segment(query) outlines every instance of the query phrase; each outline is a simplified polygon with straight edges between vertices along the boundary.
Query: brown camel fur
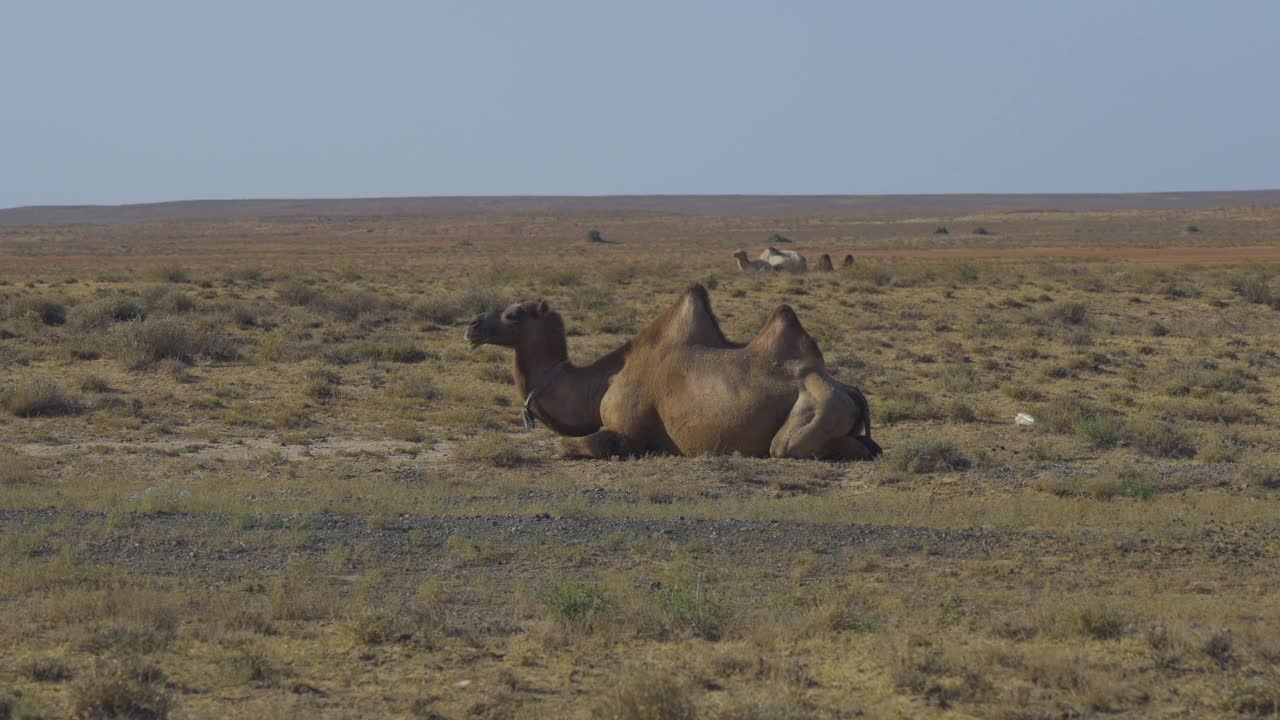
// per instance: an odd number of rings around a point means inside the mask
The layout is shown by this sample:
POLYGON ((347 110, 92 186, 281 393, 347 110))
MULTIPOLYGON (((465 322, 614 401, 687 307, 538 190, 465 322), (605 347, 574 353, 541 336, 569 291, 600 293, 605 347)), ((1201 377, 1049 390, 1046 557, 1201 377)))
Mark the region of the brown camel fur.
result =
POLYGON ((561 439, 561 450, 567 456, 605 457, 654 453, 691 455, 739 453, 743 455, 844 460, 874 458, 880 451, 871 438, 865 399, 858 390, 846 387, 827 374, 822 353, 789 306, 780 306, 757 336, 744 346, 729 342, 719 333, 705 288, 695 284, 675 305, 633 339, 633 351, 601 400, 602 430, 584 437, 561 439), (690 342, 686 328, 701 329, 705 337, 719 336, 716 343, 690 342), (863 427, 868 432, 864 438, 855 434, 863 427))
MULTIPOLYGON (((516 348, 516 381, 531 413, 560 435, 565 455, 604 457, 652 452, 683 454, 730 453, 837 459, 873 458, 880 450, 871 438, 868 406, 860 391, 833 381, 822 368, 821 353, 787 307, 779 308, 784 323, 771 322, 756 340, 744 346, 730 341, 723 335, 704 288, 695 284, 682 298, 627 343, 587 367, 568 364, 563 321, 545 302, 526 301, 476 319, 466 331, 472 346, 489 343, 516 348), (689 432, 668 434, 664 426, 648 439, 608 429, 595 432, 602 424, 611 429, 609 407, 626 414, 632 387, 655 364, 669 374, 673 366, 663 359, 687 356, 699 358, 704 373, 707 358, 714 364, 726 359, 748 368, 766 363, 745 379, 766 381, 765 395, 746 393, 742 396, 758 400, 744 411, 782 417, 763 422, 774 427, 762 444, 759 428, 744 443, 738 438, 713 442, 689 432), (626 390, 610 392, 618 380, 626 380, 626 390), (780 392, 789 409, 773 407, 780 392), (732 356, 715 356, 713 351, 731 352, 732 356)), ((676 419, 700 416, 714 424, 719 411, 709 405, 689 412, 673 399, 657 411, 675 412, 676 419)), ((694 391, 692 403, 715 402, 685 376, 678 376, 677 384, 694 391)), ((724 436, 740 435, 741 428, 709 428, 724 436)), ((721 371, 713 384, 733 380, 721 371)), ((759 425, 747 417, 745 425, 752 429, 759 425)), ((712 367, 712 374, 724 369, 712 367)))
POLYGON ((514 348, 515 352, 513 373, 520 396, 526 398, 529 413, 559 435, 581 436, 598 431, 601 427, 600 402, 613 378, 621 369, 634 348, 679 343, 728 347, 733 345, 721 332, 717 319, 710 313, 703 289, 701 296, 687 297, 670 308, 638 335, 589 365, 579 366, 569 363, 563 318, 544 301, 524 301, 477 317, 466 330, 466 338, 473 347, 488 344, 514 348))
POLYGON ((817 271, 833 271, 834 269, 830 255, 825 253, 820 256, 820 258, 816 268, 817 271))
POLYGON ((745 250, 738 249, 733 253, 733 257, 737 262, 739 270, 744 271, 758 272, 763 271, 770 271, 774 269, 768 262, 761 260, 750 260, 748 255, 745 250))

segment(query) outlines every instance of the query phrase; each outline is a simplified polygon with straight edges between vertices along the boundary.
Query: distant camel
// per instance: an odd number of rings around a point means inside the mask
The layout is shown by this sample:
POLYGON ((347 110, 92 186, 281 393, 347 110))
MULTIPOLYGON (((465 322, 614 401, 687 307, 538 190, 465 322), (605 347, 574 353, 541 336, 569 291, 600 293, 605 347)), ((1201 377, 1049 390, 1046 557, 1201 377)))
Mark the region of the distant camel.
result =
POLYGON ((695 284, 671 307, 632 339, 591 366, 577 367, 568 362, 563 319, 544 302, 527 301, 477 318, 466 331, 472 345, 497 344, 516 348, 516 383, 527 395, 525 408, 563 436, 560 449, 565 456, 603 458, 654 453, 693 455, 712 454, 849 460, 874 458, 881 451, 871 438, 867 401, 860 391, 835 380, 826 370, 822 353, 788 306, 778 308, 755 339, 743 346, 730 341, 721 333, 704 287, 695 284))
POLYGON ((746 251, 740 249, 733 252, 733 257, 737 262, 738 268, 742 271, 750 271, 754 272, 765 271, 770 271, 774 269, 768 262, 761 260, 749 260, 746 251))
POLYGON ((807 264, 805 258, 797 252, 789 250, 783 251, 770 247, 760 255, 759 259, 768 263, 776 269, 791 272, 806 272, 807 264))
POLYGON ((848 268, 854 265, 854 258, 852 254, 847 254, 843 259, 841 267, 844 268, 848 268))
POLYGON ((816 270, 819 271, 826 272, 833 271, 834 269, 830 255, 823 253, 820 257, 816 270))

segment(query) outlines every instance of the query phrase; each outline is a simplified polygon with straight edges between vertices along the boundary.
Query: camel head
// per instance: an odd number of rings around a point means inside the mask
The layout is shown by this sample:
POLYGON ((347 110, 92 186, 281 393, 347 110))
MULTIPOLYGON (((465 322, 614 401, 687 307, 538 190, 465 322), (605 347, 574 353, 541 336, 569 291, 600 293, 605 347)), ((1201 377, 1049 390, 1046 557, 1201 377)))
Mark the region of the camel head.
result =
POLYGON ((744 261, 748 261, 748 255, 745 250, 739 249, 733 252, 732 257, 738 260, 744 261))
POLYGON ((558 313, 554 312, 545 300, 529 300, 513 304, 503 309, 490 312, 476 317, 466 329, 465 336, 473 348, 486 344, 490 344, 508 347, 518 347, 528 340, 540 337, 558 326, 563 333, 563 324, 558 313))

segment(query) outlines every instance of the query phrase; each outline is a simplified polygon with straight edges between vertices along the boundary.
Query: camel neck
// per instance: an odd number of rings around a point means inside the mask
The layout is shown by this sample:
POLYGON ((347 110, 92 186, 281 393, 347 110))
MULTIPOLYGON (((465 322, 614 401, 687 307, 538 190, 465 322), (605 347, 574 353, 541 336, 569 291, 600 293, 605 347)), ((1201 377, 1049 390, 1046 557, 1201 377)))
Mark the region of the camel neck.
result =
POLYGON ((517 388, 530 413, 559 435, 582 436, 596 431, 601 427, 600 402, 609 385, 610 378, 619 371, 626 357, 630 342, 587 366, 577 366, 568 361, 567 345, 563 335, 558 333, 550 338, 544 338, 535 345, 521 346, 516 349, 514 372, 517 388))
POLYGON ((547 343, 532 347, 521 346, 516 349, 514 375, 520 394, 525 395, 534 387, 541 383, 550 373, 568 364, 567 350, 562 340, 558 345, 554 343, 547 343))

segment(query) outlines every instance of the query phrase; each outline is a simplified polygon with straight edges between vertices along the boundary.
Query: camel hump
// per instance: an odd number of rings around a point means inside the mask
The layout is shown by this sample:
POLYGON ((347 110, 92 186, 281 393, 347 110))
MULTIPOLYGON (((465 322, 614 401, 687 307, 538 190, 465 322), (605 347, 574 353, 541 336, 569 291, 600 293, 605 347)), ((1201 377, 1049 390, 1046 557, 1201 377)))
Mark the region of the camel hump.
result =
POLYGON ((710 304, 709 291, 700 283, 693 283, 686 290, 686 297, 696 303, 701 305, 710 311, 710 304))
POLYGON ((823 363, 823 356, 816 342, 803 327, 793 308, 785 304, 777 308, 755 339, 748 345, 751 350, 763 354, 776 362, 798 360, 823 363))

